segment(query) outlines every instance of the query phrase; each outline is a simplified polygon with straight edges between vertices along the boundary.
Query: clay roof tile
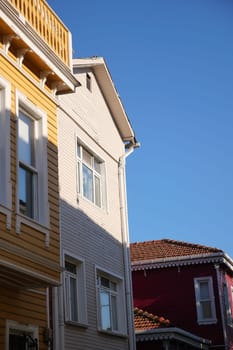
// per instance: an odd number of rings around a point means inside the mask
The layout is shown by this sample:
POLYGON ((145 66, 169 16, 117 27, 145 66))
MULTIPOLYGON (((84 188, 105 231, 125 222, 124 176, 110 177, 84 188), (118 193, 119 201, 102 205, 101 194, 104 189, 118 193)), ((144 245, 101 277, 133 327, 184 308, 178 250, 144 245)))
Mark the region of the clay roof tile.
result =
POLYGON ((134 326, 136 331, 139 330, 148 330, 160 328, 164 327, 168 327, 170 325, 170 321, 162 317, 159 317, 148 312, 138 308, 134 308, 134 326))
POLYGON ((130 244, 131 260, 132 262, 135 261, 152 260, 164 258, 185 256, 202 255, 208 254, 212 253, 223 252, 222 250, 216 248, 190 243, 168 239, 162 239, 160 240, 155 240, 142 242, 132 243, 130 244))

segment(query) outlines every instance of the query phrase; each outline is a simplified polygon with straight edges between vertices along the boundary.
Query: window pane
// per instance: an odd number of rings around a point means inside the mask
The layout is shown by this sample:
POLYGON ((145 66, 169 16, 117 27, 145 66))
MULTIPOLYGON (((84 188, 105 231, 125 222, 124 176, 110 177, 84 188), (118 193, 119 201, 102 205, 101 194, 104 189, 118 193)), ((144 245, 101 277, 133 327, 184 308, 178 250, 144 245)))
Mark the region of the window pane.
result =
POLYGON ((106 329, 111 329, 110 312, 110 300, 109 293, 103 292, 104 291, 100 292, 101 313, 102 329, 108 330, 106 329))
POLYGON ((77 192, 80 193, 80 164, 81 163, 77 162, 77 192))
POLYGON ((22 167, 20 167, 19 170, 19 207, 20 213, 21 213, 30 217, 33 218, 33 173, 29 171, 29 170, 22 167))
POLYGON ((106 277, 101 277, 101 285, 108 288, 110 287, 110 283, 109 279, 105 278, 106 277))
POLYGON ((92 159, 92 155, 87 151, 83 148, 83 160, 86 164, 91 166, 93 169, 92 161, 91 163, 92 159))
POLYGON ((67 319, 70 319, 70 300, 69 283, 69 276, 67 275, 65 275, 65 310, 67 319))
POLYGON ((16 349, 21 350, 25 350, 26 348, 25 340, 25 336, 24 335, 10 334, 9 337, 9 350, 14 350, 16 349))
POLYGON ((210 298, 209 293, 209 287, 208 282, 200 282, 200 298, 201 300, 205 299, 209 299, 210 298))
POLYGON ((71 277, 70 280, 70 297, 71 305, 70 303, 71 311, 71 320, 74 321, 78 321, 77 306, 77 290, 76 279, 71 277))
POLYGON ((100 207, 101 207, 101 201, 100 186, 100 180, 99 178, 95 176, 95 204, 100 207))
POLYGON ((95 171, 99 173, 100 175, 101 171, 101 164, 95 157, 94 162, 94 167, 95 171))
POLYGON ((116 291, 117 289, 117 284, 116 283, 111 281, 111 285, 110 286, 111 290, 116 291))
POLYGON ((112 326, 113 330, 117 330, 118 329, 117 318, 117 309, 116 296, 112 295, 111 297, 111 301, 112 315, 112 326))
POLYGON ((77 145, 77 155, 80 159, 81 157, 81 147, 78 143, 77 145))
POLYGON ((209 301, 205 301, 207 302, 201 302, 202 316, 205 320, 207 318, 211 318, 213 317, 211 307, 211 302, 209 301))
POLYGON ((36 349, 36 346, 37 342, 32 333, 31 332, 23 331, 16 329, 10 329, 9 340, 9 350, 17 350, 36 349))
POLYGON ((76 265, 68 261, 65 261, 65 269, 70 272, 74 274, 76 274, 76 265))
POLYGON ((20 160, 29 165, 33 165, 33 122, 30 118, 25 115, 21 113, 20 112, 18 123, 18 144, 19 160, 20 160))
POLYGON ((83 170, 83 196, 92 201, 93 203, 93 175, 92 171, 86 166, 84 164, 82 168, 83 170))

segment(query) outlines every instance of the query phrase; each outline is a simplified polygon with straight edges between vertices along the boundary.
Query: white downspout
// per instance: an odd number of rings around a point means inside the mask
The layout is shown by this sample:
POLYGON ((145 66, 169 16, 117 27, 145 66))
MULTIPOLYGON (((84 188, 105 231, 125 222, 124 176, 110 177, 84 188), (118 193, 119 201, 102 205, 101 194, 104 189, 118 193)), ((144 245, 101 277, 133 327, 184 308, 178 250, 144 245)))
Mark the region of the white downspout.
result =
MULTIPOLYGON (((59 350, 64 350, 65 346, 65 338, 64 334, 65 330, 64 315, 65 317, 64 308, 64 304, 63 302, 64 298, 63 294, 64 290, 63 287, 64 283, 63 276, 63 272, 60 277, 61 279, 61 285, 54 290, 54 299, 56 303, 57 307, 56 318, 57 322, 56 327, 57 325, 56 330, 58 330, 58 334, 56 334, 56 341, 57 343, 54 349, 59 350)), ((62 220, 61 210, 62 204, 60 199, 59 221, 60 223, 60 266, 64 266, 62 244, 62 224, 61 226, 62 220)))
POLYGON ((61 319, 63 319, 62 315, 61 314, 61 307, 63 304, 60 299, 60 291, 61 287, 54 287, 52 292, 53 304, 53 316, 54 324, 53 343, 54 349, 59 350, 63 350, 64 348, 64 336, 63 338, 64 332, 64 324, 65 323, 61 324, 61 319))
POLYGON ((132 285, 131 270, 131 266, 129 250, 129 237, 128 218, 127 203, 126 180, 125 167, 126 159, 134 150, 134 148, 139 147, 139 144, 131 144, 127 152, 122 155, 119 159, 118 169, 119 185, 120 208, 121 222, 121 228, 123 248, 123 253, 125 272, 125 287, 126 293, 127 321, 129 337, 129 350, 135 350, 136 346, 134 328, 133 308, 132 285))
POLYGON ((224 345, 226 350, 227 350, 227 340, 226 329, 226 325, 224 317, 224 312, 223 297, 222 293, 221 284, 222 280, 221 279, 220 266, 216 264, 215 266, 217 278, 218 289, 219 297, 220 308, 222 323, 224 339, 224 345))
POLYGON ((52 349, 51 348, 49 338, 50 322, 50 302, 49 289, 47 286, 46 291, 46 301, 47 317, 47 323, 48 339, 48 350, 52 349))

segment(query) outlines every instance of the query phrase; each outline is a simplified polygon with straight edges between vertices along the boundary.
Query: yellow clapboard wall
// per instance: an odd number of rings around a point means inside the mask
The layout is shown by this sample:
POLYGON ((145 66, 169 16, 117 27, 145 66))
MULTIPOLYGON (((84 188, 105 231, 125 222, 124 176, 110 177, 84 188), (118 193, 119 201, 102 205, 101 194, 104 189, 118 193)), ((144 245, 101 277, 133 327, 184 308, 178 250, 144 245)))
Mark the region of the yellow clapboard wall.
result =
MULTIPOLYGON (((54 98, 34 84, 32 79, 27 79, 27 74, 23 74, 23 68, 15 66, 5 57, 0 54, 0 75, 11 84, 11 131, 10 129, 11 161, 12 202, 11 225, 10 229, 7 229, 5 214, 0 213, 0 258, 14 265, 48 277, 60 283, 60 271, 59 267, 60 261, 59 213, 58 174, 57 126, 56 109, 56 102, 54 98), (36 106, 42 110, 47 114, 48 128, 48 191, 50 228, 49 233, 49 244, 46 244, 45 233, 32 227, 22 223, 20 233, 16 233, 16 197, 17 175, 17 129, 16 125, 17 121, 15 116, 16 106, 16 92, 17 90, 25 96, 36 106), (1 242, 6 248, 1 250, 1 242)), ((0 350, 5 349, 6 335, 6 320, 10 320, 23 324, 31 324, 39 327, 39 346, 40 350, 48 349, 48 345, 44 341, 44 331, 47 326, 46 288, 36 291, 4 287, 0 287, 0 350)))

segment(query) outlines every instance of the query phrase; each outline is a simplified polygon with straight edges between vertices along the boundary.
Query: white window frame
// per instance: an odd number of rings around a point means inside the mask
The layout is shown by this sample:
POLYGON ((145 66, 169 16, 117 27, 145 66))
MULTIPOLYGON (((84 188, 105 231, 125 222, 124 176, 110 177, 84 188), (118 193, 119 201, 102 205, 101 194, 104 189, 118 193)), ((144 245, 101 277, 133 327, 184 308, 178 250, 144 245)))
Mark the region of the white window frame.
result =
POLYGON ((194 278, 194 285, 196 300, 197 320, 198 324, 213 324, 217 322, 216 314, 215 301, 213 286, 213 282, 212 277, 208 276, 204 277, 194 278), (212 317, 210 318, 204 318, 202 315, 202 309, 201 302, 207 301, 210 302, 212 317), (200 282, 204 282, 208 283, 209 298, 205 300, 201 300, 200 297, 200 282))
MULTIPOLYGON (((20 111, 28 115, 35 122, 35 136, 34 134, 36 145, 35 150, 36 166, 38 177, 36 186, 38 186, 36 190, 37 194, 34 199, 38 203, 35 203, 36 211, 34 219, 20 213, 19 202, 19 193, 17 190, 16 207, 17 216, 16 219, 16 232, 20 234, 21 222, 32 227, 46 234, 46 244, 49 244, 49 214, 48 191, 48 173, 47 150, 47 114, 31 102, 28 98, 18 91, 16 91, 16 116, 18 121, 20 111)), ((18 152, 17 155, 17 169, 19 169, 19 163, 18 152)), ((18 136, 18 129, 17 134, 18 136)))
POLYGON ((15 321, 9 320, 7 320, 6 323, 6 350, 10 349, 9 348, 9 337, 11 333, 11 331, 18 331, 24 333, 30 334, 31 335, 33 339, 37 339, 38 345, 38 350, 39 348, 39 331, 37 326, 29 324, 21 324, 15 321))
POLYGON ((76 158, 77 162, 76 167, 76 185, 77 195, 81 197, 94 205, 98 208, 106 209, 106 184, 105 165, 104 161, 84 143, 77 138, 76 141, 76 158), (92 173, 93 195, 93 200, 86 197, 83 192, 83 165, 87 167, 92 173), (100 184, 100 205, 96 204, 95 199, 95 177, 99 178, 100 184), (87 164, 83 158, 83 149, 91 155, 92 159, 92 165, 87 164), (94 169, 94 160, 97 160, 100 165, 100 173, 94 169), (80 147, 80 157, 78 154, 78 147, 80 147))
POLYGON ((97 311, 97 317, 98 331, 116 335, 126 336, 127 332, 126 321, 126 310, 124 280, 121 276, 115 274, 105 269, 95 266, 96 289, 97 311), (101 308, 102 308, 101 303, 100 297, 101 291, 107 292, 111 295, 114 295, 116 298, 116 317, 117 329, 113 329, 113 323, 111 312, 112 314, 111 304, 110 307, 110 317, 111 327, 107 329, 104 328, 102 323, 101 308), (116 291, 110 288, 106 288, 101 285, 100 280, 101 276, 116 284, 116 291))
POLYGON ((63 251, 63 267, 64 265, 63 282, 64 304, 65 322, 78 325, 87 327, 88 325, 87 311, 86 290, 86 282, 85 263, 84 259, 81 258, 76 255, 71 253, 67 251, 63 251), (77 320, 72 320, 71 315, 70 292, 69 290, 70 282, 69 283, 70 277, 76 278, 76 286, 77 296, 76 294, 77 302, 77 320), (74 275, 65 269, 65 264, 66 260, 76 266, 76 274, 74 275))
POLYGON ((10 170, 10 133, 11 111, 11 84, 6 80, 0 77, 0 181, 1 185, 0 198, 0 211, 6 215, 7 219, 7 228, 10 229, 11 227, 11 221, 12 199, 12 190, 10 170))

